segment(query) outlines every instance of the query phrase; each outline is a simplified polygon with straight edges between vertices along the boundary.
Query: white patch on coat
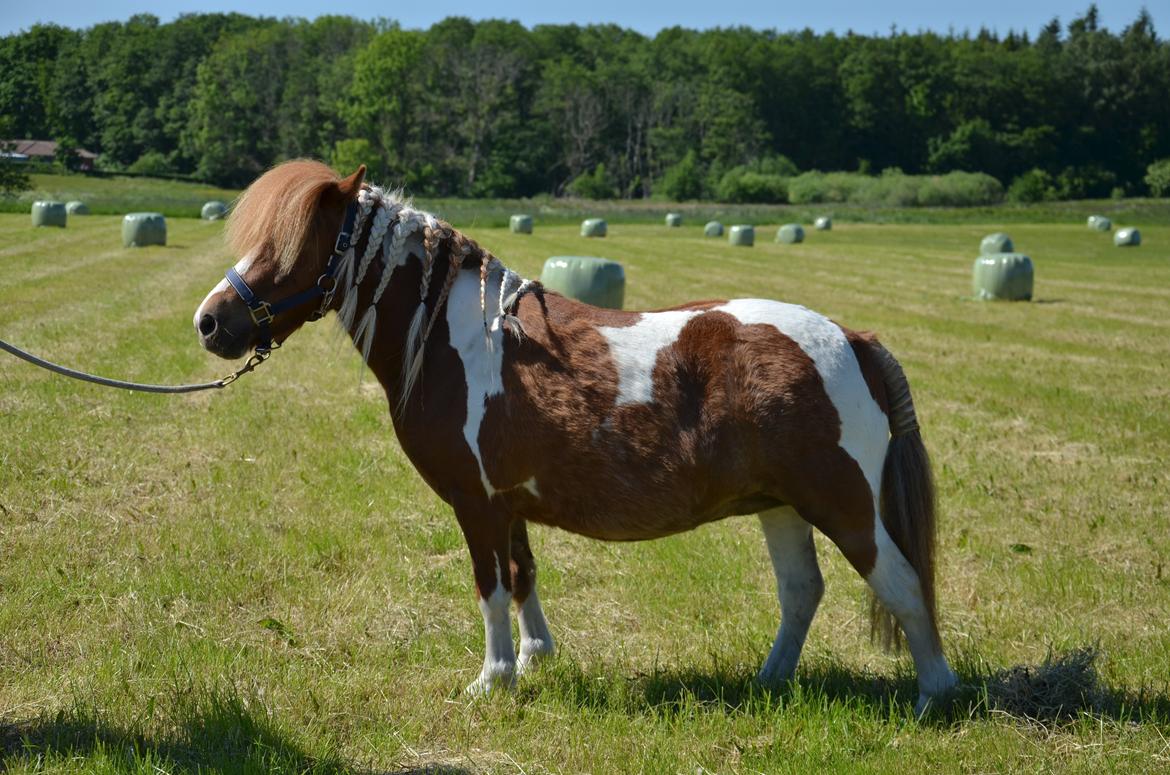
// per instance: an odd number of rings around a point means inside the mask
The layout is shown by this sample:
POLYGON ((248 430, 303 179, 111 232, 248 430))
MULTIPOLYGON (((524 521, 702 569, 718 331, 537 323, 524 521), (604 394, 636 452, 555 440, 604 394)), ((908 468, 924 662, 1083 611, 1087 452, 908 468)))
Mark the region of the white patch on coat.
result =
MULTIPOLYGON (((203 313, 204 308, 212 296, 216 295, 226 290, 230 287, 230 283, 225 276, 207 295, 198 307, 193 316, 193 323, 197 331, 199 330, 199 323, 203 313)), ((234 268, 242 278, 250 268, 254 260, 254 254, 248 254, 242 258, 236 263, 234 268)))
POLYGON ((507 688, 511 686, 516 670, 516 657, 510 623, 510 608, 512 596, 502 583, 500 561, 496 555, 496 586, 488 598, 479 598, 479 606, 483 617, 485 629, 485 657, 482 670, 477 680, 467 687, 468 693, 483 694, 502 684, 507 688))
POLYGON ((767 300, 742 299, 731 301, 712 310, 732 315, 744 325, 769 324, 794 341, 813 361, 830 400, 836 409, 841 423, 839 446, 857 462, 875 496, 880 492, 881 477, 889 438, 889 420, 873 399, 853 350, 840 327, 827 318, 802 306, 767 300))
POLYGON ((701 310, 674 310, 662 312, 641 314, 637 322, 630 326, 620 327, 599 327, 598 330, 606 339, 618 373, 618 389, 617 406, 651 402, 653 397, 653 371, 659 351, 675 342, 680 332, 690 319, 701 313, 701 310))
POLYGON ((534 498, 539 498, 540 496, 535 476, 534 475, 520 485, 531 494, 534 498))
MULTIPOLYGON (((456 350, 462 362, 467 388, 466 418, 462 433, 478 465, 484 490, 489 498, 497 493, 487 477, 478 441, 479 432, 484 418, 487 399, 503 392, 502 376, 504 333, 500 326, 492 326, 486 334, 490 339, 490 348, 485 338, 483 312, 480 305, 479 271, 462 270, 459 274, 451 290, 446 307, 446 315, 451 346, 456 350)), ((493 299, 498 296, 501 279, 501 271, 489 273, 486 285, 486 299, 493 299)))

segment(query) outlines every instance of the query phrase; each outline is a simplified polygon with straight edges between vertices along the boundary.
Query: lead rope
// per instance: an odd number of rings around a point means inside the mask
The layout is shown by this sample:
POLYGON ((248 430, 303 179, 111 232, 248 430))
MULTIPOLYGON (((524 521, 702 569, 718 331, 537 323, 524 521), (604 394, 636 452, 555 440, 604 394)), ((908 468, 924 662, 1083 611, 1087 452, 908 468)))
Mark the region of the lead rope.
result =
MULTIPOLYGON (((272 350, 253 354, 240 369, 212 382, 172 386, 137 383, 107 378, 68 368, 43 359, 0 339, 0 348, 21 359, 52 372, 71 378, 104 386, 134 391, 161 394, 178 394, 195 392, 212 389, 221 389, 235 381, 241 376, 254 370, 270 356, 272 350)), ((274 344, 271 349, 277 349, 279 345, 274 344)))

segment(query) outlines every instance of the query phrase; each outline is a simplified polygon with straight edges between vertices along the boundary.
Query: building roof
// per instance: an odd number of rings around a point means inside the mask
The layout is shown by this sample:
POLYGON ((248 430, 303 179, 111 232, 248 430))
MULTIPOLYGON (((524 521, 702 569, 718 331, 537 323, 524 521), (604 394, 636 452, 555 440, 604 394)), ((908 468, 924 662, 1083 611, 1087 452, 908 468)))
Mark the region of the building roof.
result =
MULTIPOLYGON (((11 145, 14 153, 32 157, 55 157, 58 145, 57 141, 47 140, 16 139, 0 141, 0 143, 11 145)), ((97 159, 97 154, 84 149, 76 149, 76 155, 84 159, 97 159)))

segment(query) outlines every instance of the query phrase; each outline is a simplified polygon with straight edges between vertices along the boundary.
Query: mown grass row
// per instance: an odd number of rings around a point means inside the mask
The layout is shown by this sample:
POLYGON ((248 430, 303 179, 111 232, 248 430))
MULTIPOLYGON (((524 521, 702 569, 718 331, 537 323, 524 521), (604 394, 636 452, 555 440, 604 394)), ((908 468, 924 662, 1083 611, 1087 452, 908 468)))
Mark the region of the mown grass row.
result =
MULTIPOLYGON (((907 367, 936 467, 941 498, 940 595, 944 641, 967 687, 952 707, 921 723, 912 719, 913 677, 907 658, 881 654, 866 640, 864 586, 831 545, 817 541, 828 587, 795 685, 766 691, 751 682, 779 622, 774 583, 756 521, 740 518, 653 543, 606 545, 548 529, 533 529, 542 595, 561 654, 511 694, 473 703, 459 693, 481 666, 482 632, 463 541, 451 512, 420 481, 394 441, 383 397, 328 322, 308 327, 262 368, 225 392, 180 398, 133 395, 69 383, 15 361, 0 360, 0 766, 14 772, 276 771, 635 772, 983 771, 1140 772, 1166 768, 1170 692, 1170 498, 1164 482, 1170 453, 1165 335, 1170 319, 1170 228, 1149 227, 1142 248, 1121 251, 1080 225, 1012 225, 1011 236, 1037 265, 1036 303, 994 304, 969 301, 968 272, 980 237, 1003 222, 966 225, 845 225, 796 245, 738 249, 688 230, 616 223, 605 240, 584 241, 573 226, 539 226, 531 237, 475 226, 469 232, 519 271, 534 277, 548 254, 599 253, 624 262, 630 307, 664 306, 697 297, 766 296, 807 304, 852 327, 876 330, 907 367)), ((77 219, 66 231, 34 230, 19 216, 0 216, 0 336, 85 370, 150 381, 200 381, 229 369, 197 349, 190 313, 229 264, 216 225, 176 219, 168 247, 128 251, 106 240, 118 218, 77 219)))

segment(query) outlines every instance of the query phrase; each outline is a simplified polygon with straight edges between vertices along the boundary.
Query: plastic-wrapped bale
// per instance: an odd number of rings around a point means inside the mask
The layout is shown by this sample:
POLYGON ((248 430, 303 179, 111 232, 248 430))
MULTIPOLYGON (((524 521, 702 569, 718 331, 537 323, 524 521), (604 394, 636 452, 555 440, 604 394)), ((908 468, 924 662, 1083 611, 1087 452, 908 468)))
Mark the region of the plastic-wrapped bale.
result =
POLYGON ((1090 229, 1103 232, 1111 231, 1112 227, 1112 222, 1108 217, 1097 215, 1089 215, 1087 221, 1087 225, 1090 229))
POLYGON ((814 227, 816 230, 827 231, 832 229, 832 219, 827 216, 822 216, 815 219, 814 223, 814 227))
POLYGON ((731 245, 740 246, 754 246, 754 227, 751 225, 741 224, 732 226, 729 231, 729 241, 731 245))
POLYGON ((790 224, 783 225, 777 230, 776 241, 787 244, 794 244, 803 242, 805 236, 803 227, 798 224, 790 224))
POLYGON ((999 232, 985 236, 982 240, 980 246, 980 251, 981 255, 985 255, 1003 253, 1010 253, 1014 252, 1014 245, 1010 236, 1005 233, 999 232))
POLYGON ((625 274, 621 264, 606 258, 583 256, 552 256, 545 262, 540 278, 543 285, 564 295, 595 306, 621 310, 624 300, 625 274))
POLYGON ((164 216, 159 213, 131 213, 124 217, 122 227, 122 239, 125 247, 140 247, 166 244, 166 224, 164 216))
POLYGON ((67 219, 67 211, 64 203, 53 201, 37 201, 32 204, 31 213, 32 226, 52 226, 65 228, 67 219))
POLYGON ((201 212, 201 217, 203 220, 214 221, 223 219, 227 215, 228 207, 224 202, 216 200, 206 202, 202 207, 201 212))
POLYGON ((1141 242, 1141 238, 1140 231, 1135 228, 1122 228, 1114 233, 1114 244, 1119 247, 1132 246, 1140 246, 1141 242))
POLYGON ((591 218, 583 221, 581 227, 581 236, 586 237, 605 237, 607 233, 607 224, 603 219, 595 218, 591 218))
POLYGON ((665 224, 669 227, 681 227, 683 219, 681 214, 677 213, 667 213, 665 217, 665 224))
POLYGON ((985 254, 975 260, 973 271, 973 291, 976 298, 982 300, 1003 300, 1010 301, 1031 300, 1033 292, 1034 274, 1033 263, 1028 256, 1018 253, 1007 253, 985 254))
POLYGON ((525 234, 533 234, 534 221, 532 216, 527 214, 515 214, 510 217, 509 229, 512 233, 525 234))
POLYGON ((704 237, 721 237, 724 232, 724 228, 723 224, 717 221, 709 221, 704 228, 704 237))
POLYGON ((65 207, 68 214, 71 215, 90 215, 90 210, 84 202, 76 200, 65 203, 65 207))

